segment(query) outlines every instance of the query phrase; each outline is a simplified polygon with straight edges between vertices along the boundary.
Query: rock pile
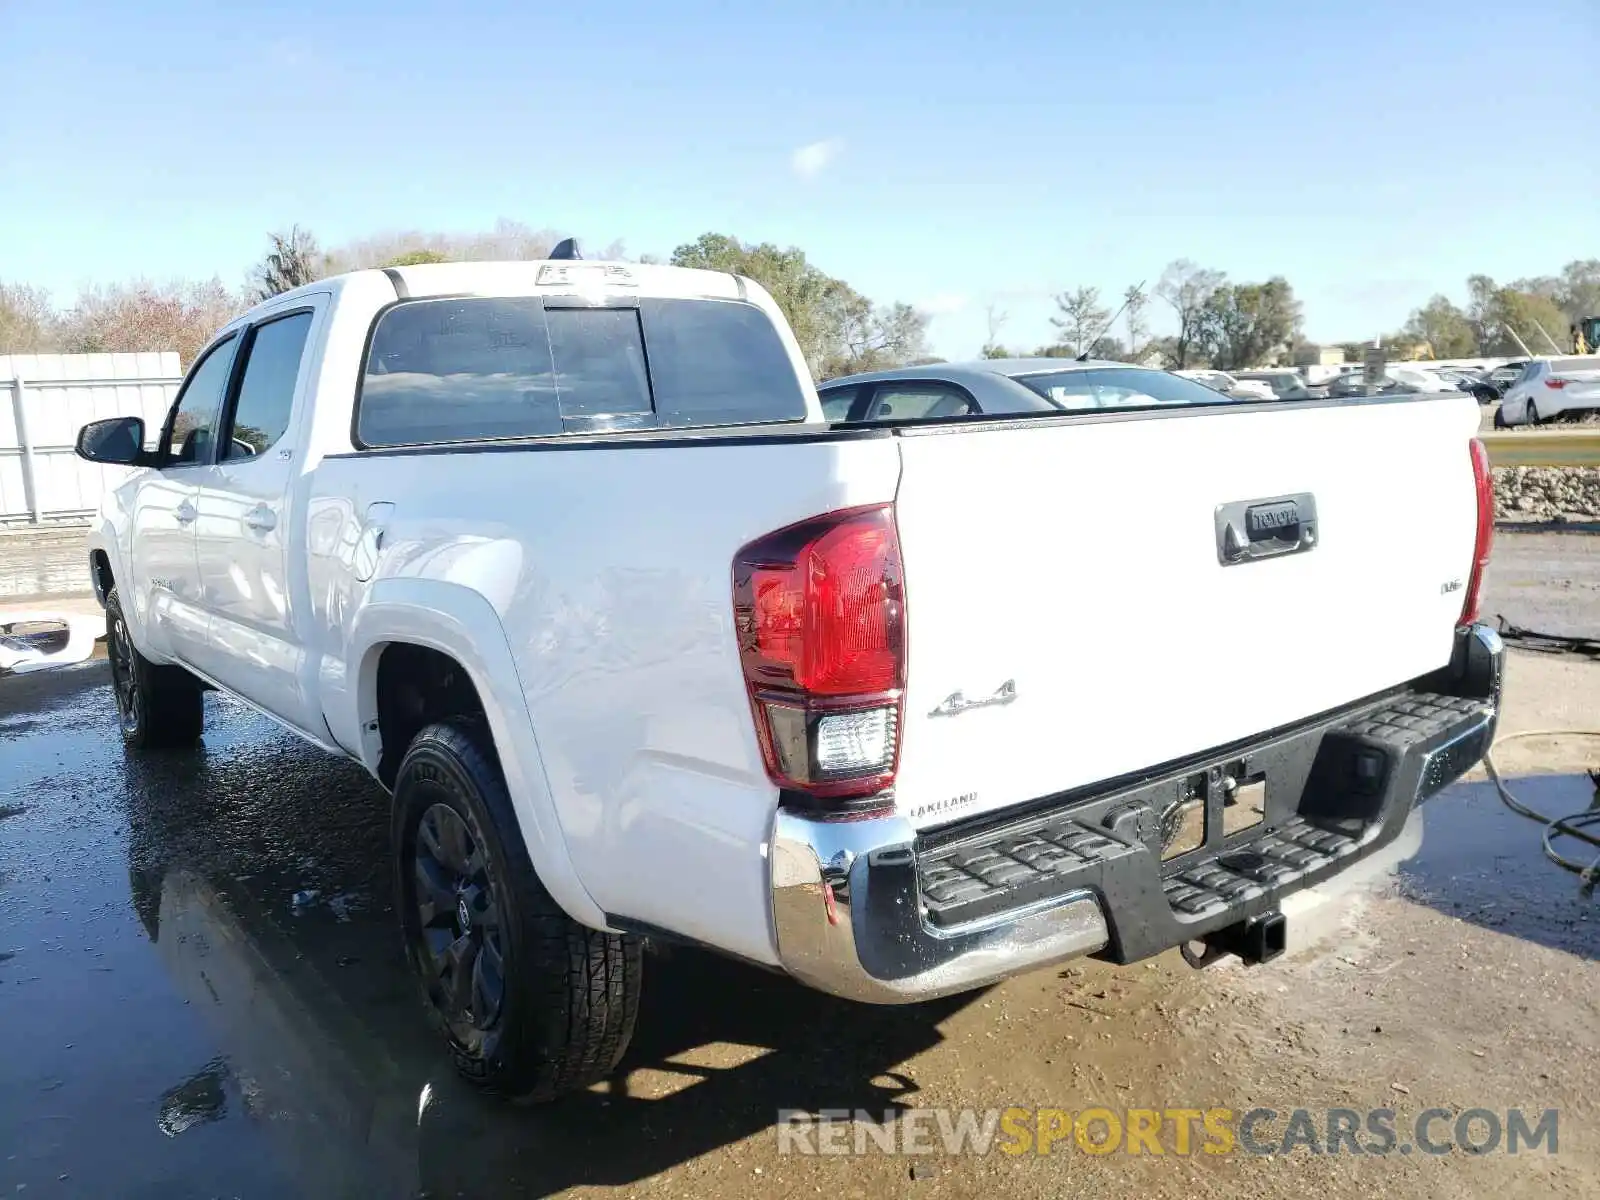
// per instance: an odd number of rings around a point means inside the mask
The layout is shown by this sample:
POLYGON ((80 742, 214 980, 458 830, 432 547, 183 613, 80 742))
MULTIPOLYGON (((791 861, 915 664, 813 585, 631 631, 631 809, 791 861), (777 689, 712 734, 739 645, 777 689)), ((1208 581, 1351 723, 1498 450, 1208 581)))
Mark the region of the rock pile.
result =
POLYGON ((1493 470, 1496 518, 1504 520, 1600 520, 1600 468, 1570 467, 1504 467, 1493 470))

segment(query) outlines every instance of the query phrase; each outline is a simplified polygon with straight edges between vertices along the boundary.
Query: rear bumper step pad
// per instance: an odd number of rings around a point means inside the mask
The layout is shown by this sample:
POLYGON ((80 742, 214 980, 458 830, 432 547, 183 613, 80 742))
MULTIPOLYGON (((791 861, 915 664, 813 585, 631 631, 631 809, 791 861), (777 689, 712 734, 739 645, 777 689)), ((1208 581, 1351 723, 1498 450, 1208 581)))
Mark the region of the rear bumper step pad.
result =
MULTIPOLYGON (((1481 700, 1431 693, 1409 693, 1282 736, 1242 754, 1188 767, 1129 790, 1025 817, 964 838, 959 830, 941 829, 917 850, 920 907, 930 928, 953 932, 1077 892, 1094 895, 1104 910, 1111 938, 1105 956, 1128 962, 1274 908, 1282 897, 1322 880, 1396 836, 1413 806, 1482 755, 1493 735, 1493 707, 1481 700), (1211 834, 1203 847, 1162 863, 1158 812, 1189 781, 1240 767, 1263 770, 1269 783, 1264 822, 1231 838, 1211 834), (1360 776, 1353 765, 1359 758, 1368 765, 1360 776)), ((1221 828, 1219 799, 1207 825, 1221 828)))

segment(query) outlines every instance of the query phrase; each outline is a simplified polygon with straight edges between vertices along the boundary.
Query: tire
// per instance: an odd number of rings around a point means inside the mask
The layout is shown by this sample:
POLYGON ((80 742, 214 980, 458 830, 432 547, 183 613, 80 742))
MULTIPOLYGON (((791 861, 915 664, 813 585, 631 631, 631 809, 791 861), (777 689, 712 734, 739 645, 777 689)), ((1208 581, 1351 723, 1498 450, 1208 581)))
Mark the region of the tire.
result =
POLYGON ((1493 416, 1493 428, 1502 430, 1508 428, 1502 410, 1497 408, 1493 416))
POLYGON ((193 746, 203 734, 204 698, 200 682, 179 666, 153 664, 138 651, 130 637, 116 587, 106 596, 107 646, 122 739, 131 748, 144 750, 193 746))
POLYGON ((1535 403, 1531 399, 1527 403, 1525 411, 1526 423, 1531 426, 1536 426, 1542 423, 1535 403))
POLYGON ((432 1025, 443 1035, 458 1072, 477 1088, 524 1103, 542 1103, 592 1084, 612 1073, 631 1040, 639 1003, 642 969, 642 939, 592 930, 569 918, 553 900, 535 875, 488 735, 480 723, 459 719, 429 725, 413 740, 396 774, 392 826, 397 900, 406 952, 432 1025))

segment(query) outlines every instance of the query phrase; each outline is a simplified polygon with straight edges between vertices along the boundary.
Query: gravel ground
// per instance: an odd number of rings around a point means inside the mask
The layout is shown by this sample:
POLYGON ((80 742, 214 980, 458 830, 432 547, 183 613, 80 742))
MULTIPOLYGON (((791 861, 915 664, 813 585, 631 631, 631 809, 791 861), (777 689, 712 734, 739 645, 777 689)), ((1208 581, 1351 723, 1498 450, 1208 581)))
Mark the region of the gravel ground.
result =
POLYGON ((1496 517, 1503 520, 1546 520, 1587 521, 1600 518, 1600 469, 1573 467, 1504 467, 1493 470, 1496 517))

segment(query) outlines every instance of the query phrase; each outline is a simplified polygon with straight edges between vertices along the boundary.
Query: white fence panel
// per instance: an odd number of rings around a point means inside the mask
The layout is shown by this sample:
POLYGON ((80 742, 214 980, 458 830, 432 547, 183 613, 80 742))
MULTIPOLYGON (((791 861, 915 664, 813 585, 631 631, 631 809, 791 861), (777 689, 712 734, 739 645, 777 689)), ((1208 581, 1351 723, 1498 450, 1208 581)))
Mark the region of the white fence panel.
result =
POLYGON ((96 466, 78 459, 73 450, 78 430, 90 421, 116 416, 141 416, 146 422, 148 440, 156 435, 176 394, 181 372, 176 351, 131 354, 45 355, 0 355, 0 524, 69 520, 93 514, 104 492, 126 477, 125 469, 96 466))

